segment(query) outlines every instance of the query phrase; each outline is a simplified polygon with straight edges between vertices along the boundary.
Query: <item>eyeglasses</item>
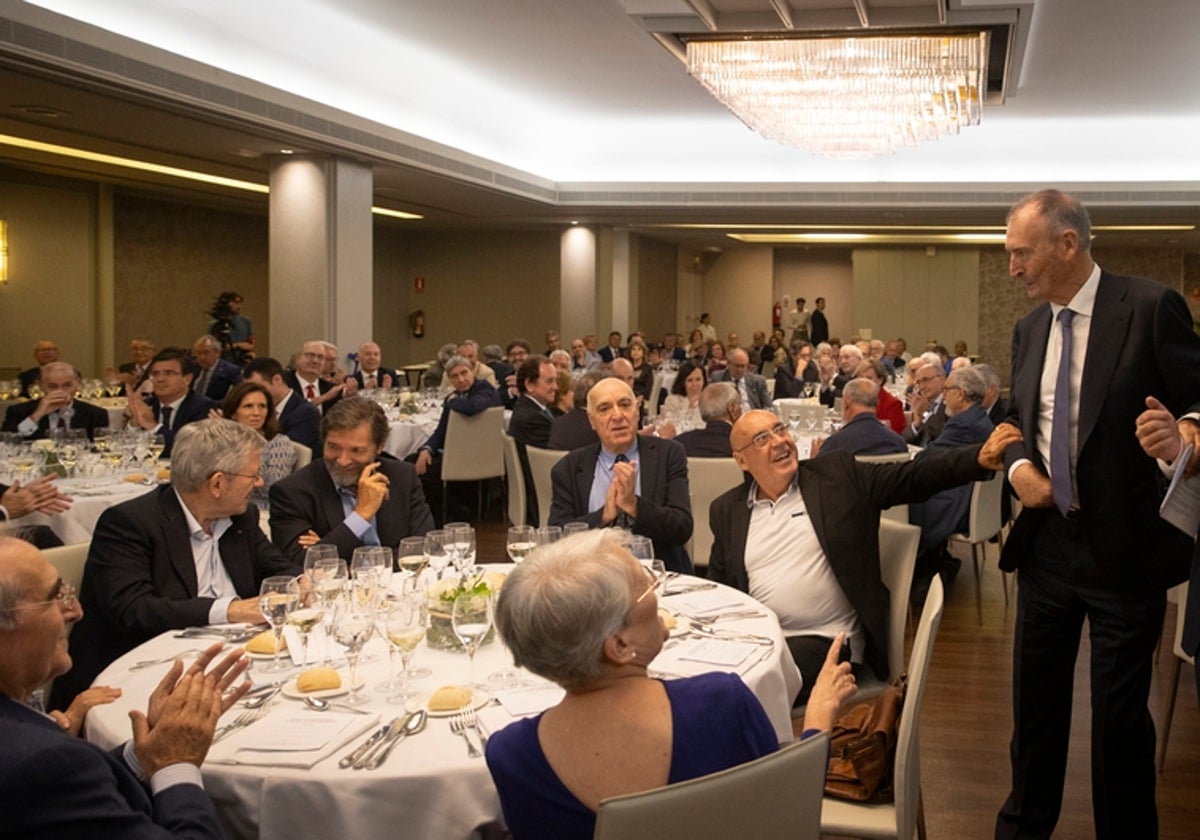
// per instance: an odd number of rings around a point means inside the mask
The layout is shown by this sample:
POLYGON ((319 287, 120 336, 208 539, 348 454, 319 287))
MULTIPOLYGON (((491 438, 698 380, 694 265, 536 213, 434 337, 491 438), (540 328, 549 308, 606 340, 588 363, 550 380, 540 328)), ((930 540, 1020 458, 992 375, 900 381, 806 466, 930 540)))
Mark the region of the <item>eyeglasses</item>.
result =
POLYGON ((251 474, 245 474, 220 470, 213 472, 214 476, 218 471, 224 475, 234 477, 244 477, 256 481, 262 478, 261 470, 258 472, 251 474))
POLYGON ((52 597, 46 600, 27 603, 8 608, 6 612, 30 608, 44 607, 56 603, 63 609, 71 609, 78 605, 78 593, 75 587, 59 578, 53 591, 52 597))
POLYGON ((766 447, 771 442, 773 438, 781 438, 790 435, 788 427, 785 423, 779 422, 773 426, 754 435, 747 444, 734 451, 741 452, 751 447, 761 449, 766 447))
POLYGON ((956 386, 944 385, 941 392, 945 393, 956 390, 962 392, 963 390, 960 386, 956 386))
POLYGON ((649 581, 649 587, 635 600, 635 604, 640 603, 660 586, 665 581, 665 574, 661 575, 657 574, 649 568, 642 566, 643 569, 649 581))

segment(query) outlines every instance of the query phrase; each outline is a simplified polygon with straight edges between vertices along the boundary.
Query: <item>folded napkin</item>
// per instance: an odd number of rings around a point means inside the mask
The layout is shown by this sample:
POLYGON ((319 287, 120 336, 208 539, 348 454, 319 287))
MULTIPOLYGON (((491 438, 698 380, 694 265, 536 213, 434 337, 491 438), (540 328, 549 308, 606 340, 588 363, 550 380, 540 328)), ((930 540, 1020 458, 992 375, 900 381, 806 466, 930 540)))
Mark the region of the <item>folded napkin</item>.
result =
POLYGON ((754 654, 761 654, 763 647, 750 643, 721 639, 688 639, 661 651, 650 665, 650 671, 666 675, 691 676, 714 671, 722 671, 743 673, 743 666, 747 672, 759 660, 754 654))
POLYGON ((692 592, 680 596, 672 601, 672 606, 684 613, 702 616, 715 615, 724 611, 747 608, 746 597, 742 594, 726 588, 719 588, 692 592))
POLYGON ((380 716, 332 712, 318 712, 296 709, 290 711, 276 710, 255 723, 236 731, 212 747, 206 760, 212 763, 288 767, 307 769, 334 753, 351 741, 379 725, 380 716))
POLYGON ((547 683, 528 687, 513 688, 498 692, 494 695, 507 713, 513 717, 523 717, 539 713, 559 703, 565 695, 565 691, 557 685, 547 683))

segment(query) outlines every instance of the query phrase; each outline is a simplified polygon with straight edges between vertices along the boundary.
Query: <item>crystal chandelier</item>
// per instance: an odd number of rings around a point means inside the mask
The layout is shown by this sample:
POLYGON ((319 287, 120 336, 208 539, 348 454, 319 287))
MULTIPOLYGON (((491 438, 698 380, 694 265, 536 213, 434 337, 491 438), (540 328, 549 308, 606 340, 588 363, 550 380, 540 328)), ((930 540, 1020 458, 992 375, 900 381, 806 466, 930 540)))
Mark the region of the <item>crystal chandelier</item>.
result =
POLYGON ((981 122, 981 91, 985 90, 988 33, 977 34, 691 40, 687 44, 688 71, 720 101, 753 130, 763 136, 832 158, 864 158, 893 153, 897 147, 935 140, 981 122))

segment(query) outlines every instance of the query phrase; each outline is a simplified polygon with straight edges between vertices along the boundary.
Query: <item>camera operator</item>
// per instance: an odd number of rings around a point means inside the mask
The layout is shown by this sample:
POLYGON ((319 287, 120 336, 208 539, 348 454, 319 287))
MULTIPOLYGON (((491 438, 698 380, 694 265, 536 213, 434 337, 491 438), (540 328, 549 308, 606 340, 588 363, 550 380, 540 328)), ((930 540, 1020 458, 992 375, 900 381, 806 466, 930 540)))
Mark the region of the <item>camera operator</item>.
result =
POLYGON ((208 332, 221 343, 223 359, 232 362, 240 367, 254 359, 254 341, 251 321, 240 314, 243 297, 236 292, 226 291, 218 296, 209 313, 213 319, 208 332))

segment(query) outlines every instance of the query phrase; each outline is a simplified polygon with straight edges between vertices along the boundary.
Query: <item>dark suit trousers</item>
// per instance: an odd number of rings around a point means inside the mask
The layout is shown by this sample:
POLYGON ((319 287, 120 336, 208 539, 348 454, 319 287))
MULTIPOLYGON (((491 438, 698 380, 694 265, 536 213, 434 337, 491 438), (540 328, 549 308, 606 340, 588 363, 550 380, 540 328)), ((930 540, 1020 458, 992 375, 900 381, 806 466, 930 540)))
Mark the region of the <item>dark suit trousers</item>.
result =
POLYGON ((1059 816, 1067 759, 1075 665, 1084 618, 1090 626, 1092 717, 1091 748, 1094 822, 1098 838, 1156 838, 1157 814, 1155 805, 1154 726, 1147 706, 1155 645, 1163 627, 1165 595, 1142 596, 1109 588, 1101 583, 1081 525, 1050 514, 1038 534, 1031 555, 1019 568, 1014 664, 1014 737, 1011 746, 1014 788, 997 817, 996 838, 1050 838, 1059 816))

